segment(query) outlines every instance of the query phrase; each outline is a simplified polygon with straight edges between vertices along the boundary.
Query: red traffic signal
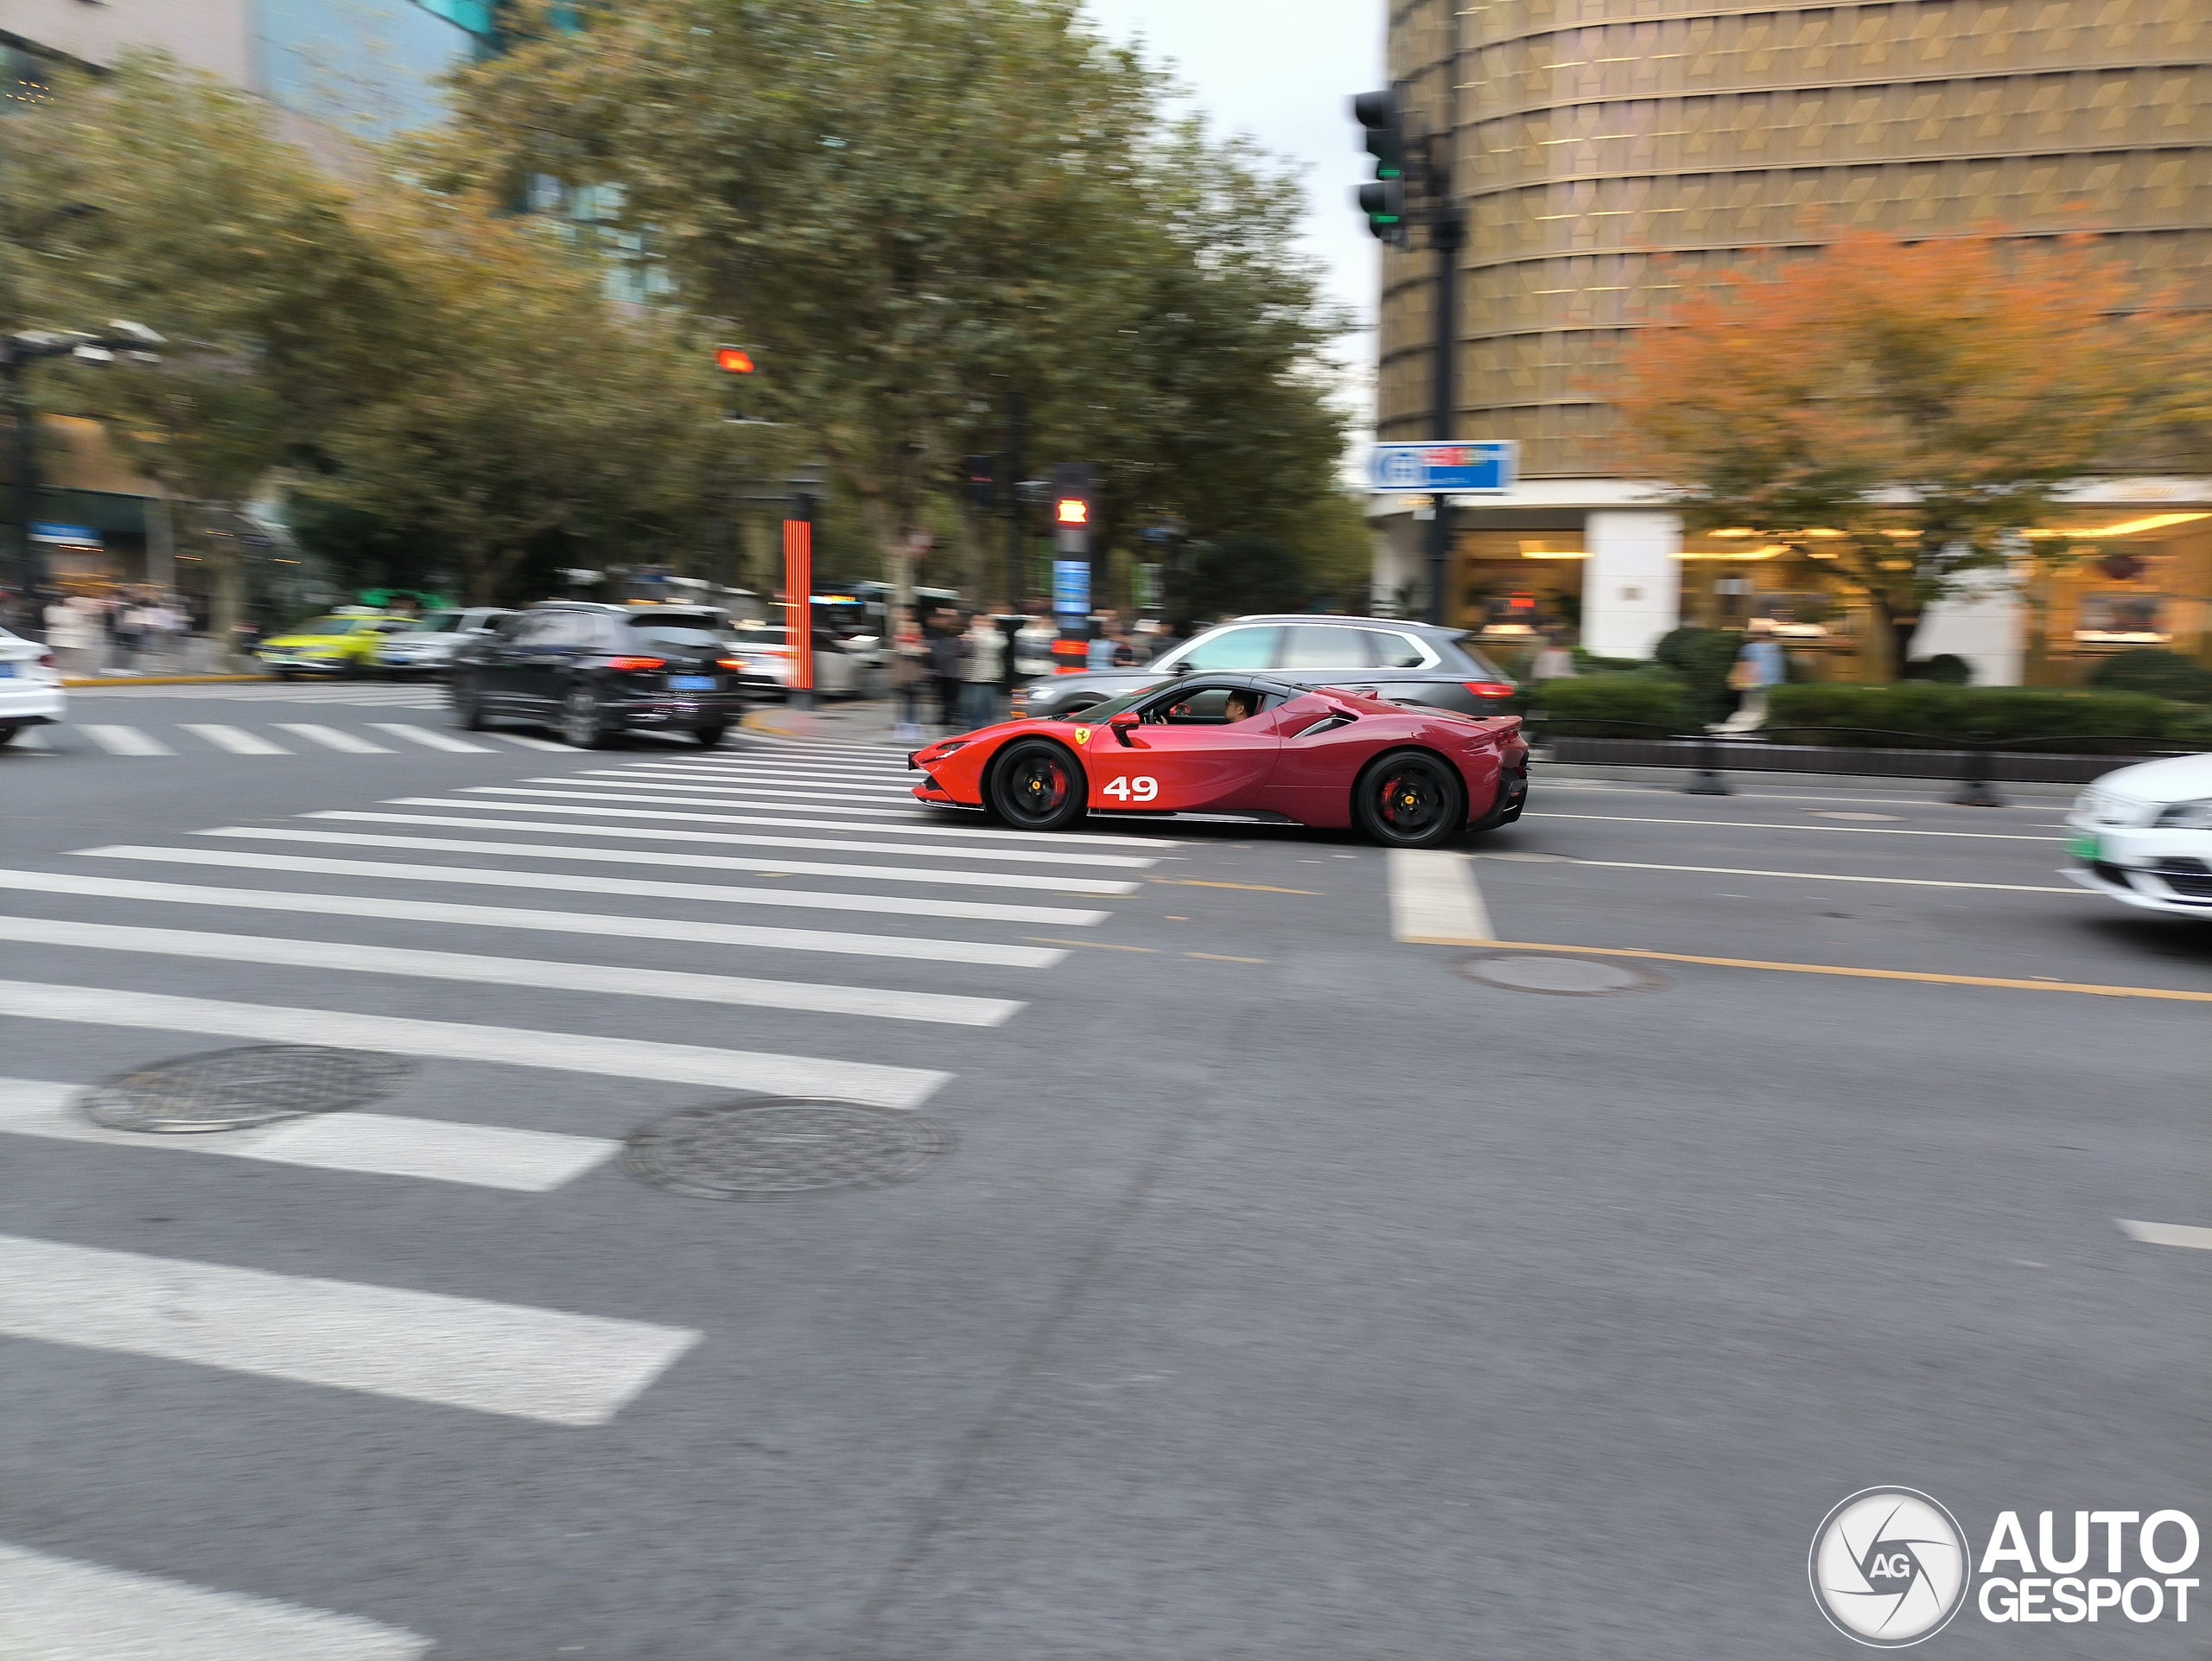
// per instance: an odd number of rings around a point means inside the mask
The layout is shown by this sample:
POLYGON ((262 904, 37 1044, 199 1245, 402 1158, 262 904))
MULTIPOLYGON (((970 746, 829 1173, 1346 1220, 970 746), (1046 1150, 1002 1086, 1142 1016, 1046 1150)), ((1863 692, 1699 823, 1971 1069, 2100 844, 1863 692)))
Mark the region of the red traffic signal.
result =
POLYGON ((730 374, 748 375, 755 372, 756 365, 753 358, 748 350, 741 347, 725 346, 715 352, 715 362, 717 368, 730 374))
POLYGON ((1056 523, 1061 525, 1087 527, 1089 521, 1089 503, 1085 499, 1079 497, 1062 497, 1058 500, 1056 506, 1056 523))

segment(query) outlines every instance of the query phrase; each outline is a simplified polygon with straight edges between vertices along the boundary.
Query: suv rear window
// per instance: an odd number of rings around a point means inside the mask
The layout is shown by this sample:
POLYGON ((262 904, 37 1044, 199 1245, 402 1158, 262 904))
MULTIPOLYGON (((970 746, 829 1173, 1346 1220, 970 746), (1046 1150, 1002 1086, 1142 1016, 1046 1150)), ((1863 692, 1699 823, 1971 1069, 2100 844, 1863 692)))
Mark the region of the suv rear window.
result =
POLYGON ((712 612, 682 613, 657 611, 630 614, 626 620, 630 629, 645 639, 670 645, 715 647, 728 644, 734 637, 722 616, 712 612))

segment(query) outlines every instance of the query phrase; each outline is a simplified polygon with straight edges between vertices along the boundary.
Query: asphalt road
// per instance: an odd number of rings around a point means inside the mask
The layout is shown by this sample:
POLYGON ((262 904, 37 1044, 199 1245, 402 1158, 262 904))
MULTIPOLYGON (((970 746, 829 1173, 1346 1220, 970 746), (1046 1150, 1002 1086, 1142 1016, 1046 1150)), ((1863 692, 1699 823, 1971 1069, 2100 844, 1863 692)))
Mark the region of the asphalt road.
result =
MULTIPOLYGON (((48 748, 0 755, 0 1656, 346 1661, 850 1658, 1745 1658, 1850 1655, 1808 1594, 1806 1548, 1824 1514, 1856 1489, 1901 1484, 1940 1498, 1980 1551, 1999 1512, 2088 1510, 2182 1508, 2212 1529, 2204 1384, 2212 1253, 2131 1238, 2120 1221, 2207 1226, 2212 1006, 2152 994, 2212 994, 2212 926, 2133 914, 2064 882, 2058 799, 1967 811, 1916 785, 1743 786, 1727 799, 1540 771, 1528 818, 1451 855, 1409 863, 1344 838, 1244 825, 1091 825, 1085 840, 995 835, 907 805, 894 751, 840 738, 735 737, 713 756, 657 741, 591 755, 490 735, 449 750, 435 693, 379 686, 219 697, 181 688, 81 693, 48 748), (868 1100, 943 1125, 950 1150, 916 1181, 760 1204, 682 1197, 631 1175, 614 1143, 668 1113, 758 1094, 868 1100), (302 1131, 92 1137, 74 1090, 140 1063, 281 1041, 409 1055, 396 1094, 302 1131), (1496 983, 1517 979, 1634 983, 1595 996, 1496 983)), ((1934 1657, 2202 1656, 2203 1610, 2190 1621, 1993 1626, 1969 1608, 1923 1651, 1934 1657)))

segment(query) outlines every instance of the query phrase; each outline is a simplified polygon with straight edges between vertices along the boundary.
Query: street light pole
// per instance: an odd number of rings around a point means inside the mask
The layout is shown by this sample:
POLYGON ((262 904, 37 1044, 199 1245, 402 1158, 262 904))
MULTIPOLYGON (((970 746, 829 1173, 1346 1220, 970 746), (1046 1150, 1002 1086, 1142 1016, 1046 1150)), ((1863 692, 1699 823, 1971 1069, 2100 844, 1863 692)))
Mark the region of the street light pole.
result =
MULTIPOLYGON (((1459 206, 1449 200, 1448 185, 1440 169, 1432 168, 1430 175, 1438 205, 1429 220, 1431 240, 1438 259, 1434 320, 1432 425, 1439 442, 1449 442, 1452 436, 1455 387, 1457 256, 1463 242, 1464 216, 1459 206)), ((1440 626, 1447 623, 1446 573, 1451 552, 1451 511, 1448 496, 1440 492, 1434 495, 1426 546, 1430 623, 1440 626)))
POLYGON ((44 575, 32 529, 35 511, 37 490, 35 445, 32 414, 23 381, 24 355, 15 337, 0 338, 0 378, 4 378, 6 406, 15 430, 14 488, 16 538, 14 568, 25 605, 34 609, 24 620, 31 627, 37 627, 34 597, 44 585, 44 575))

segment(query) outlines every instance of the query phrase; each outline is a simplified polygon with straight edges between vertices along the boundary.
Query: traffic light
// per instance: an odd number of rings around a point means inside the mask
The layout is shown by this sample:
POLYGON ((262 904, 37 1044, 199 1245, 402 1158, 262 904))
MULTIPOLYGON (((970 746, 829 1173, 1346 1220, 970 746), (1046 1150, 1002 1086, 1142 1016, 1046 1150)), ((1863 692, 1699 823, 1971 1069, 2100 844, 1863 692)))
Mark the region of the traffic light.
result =
POLYGON ((1395 92, 1388 90, 1356 95, 1351 103, 1354 116, 1366 131, 1364 148, 1375 159, 1376 182, 1359 187, 1357 201, 1367 217, 1370 233, 1379 239, 1402 246, 1407 240, 1404 181, 1407 144, 1403 120, 1395 92))
POLYGON ((718 348, 715 353, 716 367, 729 375, 749 376, 756 372, 757 365, 750 349, 741 347, 726 345, 718 348))
POLYGON ((998 506, 998 456, 992 455, 976 455, 963 458, 963 468, 966 491, 970 502, 980 512, 989 513, 998 506))

